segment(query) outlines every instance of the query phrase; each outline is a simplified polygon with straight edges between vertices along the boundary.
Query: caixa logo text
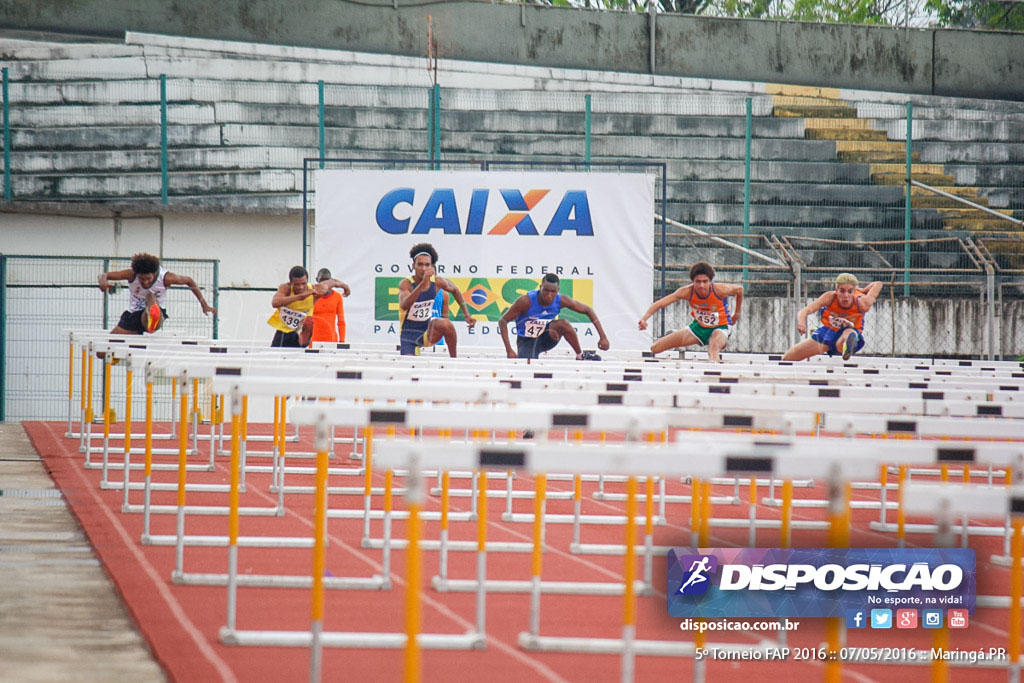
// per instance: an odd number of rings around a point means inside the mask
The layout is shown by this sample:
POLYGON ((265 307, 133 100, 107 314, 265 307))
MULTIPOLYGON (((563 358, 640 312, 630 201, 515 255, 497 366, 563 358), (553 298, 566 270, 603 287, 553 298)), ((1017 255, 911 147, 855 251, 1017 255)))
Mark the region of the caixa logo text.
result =
POLYGON ((521 235, 557 236, 572 231, 578 236, 593 236, 593 226, 587 194, 585 190, 570 190, 565 192, 546 225, 538 227, 530 213, 551 191, 546 189, 533 189, 523 193, 516 189, 498 189, 503 205, 499 210, 507 211, 494 225, 485 225, 488 201, 497 201, 488 189, 473 189, 468 204, 457 202, 454 189, 439 188, 432 191, 423 208, 417 211, 415 207, 415 192, 413 188, 404 187, 392 190, 384 195, 377 205, 376 220, 378 227, 386 233, 398 235, 408 233, 417 234, 428 234, 434 230, 440 230, 445 234, 486 235, 504 235, 514 231, 521 235))

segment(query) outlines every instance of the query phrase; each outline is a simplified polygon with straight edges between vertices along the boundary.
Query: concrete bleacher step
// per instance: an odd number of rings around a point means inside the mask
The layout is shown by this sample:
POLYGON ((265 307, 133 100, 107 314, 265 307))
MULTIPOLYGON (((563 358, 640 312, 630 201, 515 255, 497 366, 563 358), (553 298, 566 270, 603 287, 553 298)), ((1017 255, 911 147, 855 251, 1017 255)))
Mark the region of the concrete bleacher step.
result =
MULTIPOLYGON (((986 218, 947 218, 942 222, 945 228, 951 230, 962 230, 974 232, 987 231, 996 231, 1021 230, 1020 226, 1009 221, 1002 220, 992 217, 986 218)), ((982 211, 977 213, 984 215, 982 211)))
POLYGON ((773 97, 773 115, 779 117, 790 117, 832 119, 850 119, 857 118, 857 110, 847 102, 837 99, 822 97, 813 97, 778 95, 773 97))
POLYGON ((946 173, 952 174, 955 178, 957 185, 975 186, 1013 190, 1024 187, 1024 165, 1010 164, 964 164, 950 163, 944 165, 946 173))
MULTIPOLYGON (((159 103, 144 104, 112 105, 53 105, 11 106, 9 118, 10 125, 15 128, 34 128, 148 125, 159 133, 161 115, 159 103)), ((197 124, 213 124, 216 119, 214 106, 206 104, 169 104, 166 110, 168 125, 197 124)))
MULTIPOLYGON (((903 206, 903 191, 898 187, 838 182, 833 184, 784 182, 780 180, 772 182, 754 182, 750 184, 751 202, 757 204, 798 205, 811 204, 822 206, 903 206)), ((706 180, 691 181, 670 179, 667 188, 668 199, 678 201, 742 204, 744 199, 744 183, 740 181, 706 180)))
MULTIPOLYGON (((940 207, 936 209, 939 213, 947 219, 987 219, 994 218, 991 213, 977 209, 961 205, 954 207, 940 207)), ((1006 216, 1012 217, 1014 211, 1006 209, 991 209, 989 210, 1006 216)))
MULTIPOLYGON (((161 143, 159 129, 151 126, 111 126, 23 129, 11 130, 11 148, 20 152, 30 150, 83 150, 159 148, 161 143)), ((173 146, 212 146, 222 144, 221 125, 177 125, 168 127, 168 145, 173 146)))
MULTIPOLYGON (((915 172, 911 174, 913 179, 931 186, 936 186, 947 185, 955 182, 954 176, 949 174, 915 172)), ((901 185, 905 184, 905 173, 900 172, 884 171, 870 174, 873 182, 886 185, 901 185)))
POLYGON ((805 118, 805 136, 809 139, 856 141, 887 141, 887 136, 884 130, 874 128, 871 121, 865 118, 812 118, 805 118))
MULTIPOLYGON (((158 171, 151 173, 120 173, 112 175, 61 174, 57 175, 23 175, 15 178, 14 187, 19 197, 27 199, 66 197, 71 198, 94 198, 98 199, 129 196, 146 197, 159 197, 161 193, 161 175, 158 171)), ((169 177, 169 193, 198 195, 231 192, 239 193, 256 192, 295 192, 301 189, 301 171, 283 170, 262 170, 258 171, 218 173, 204 172, 178 172, 169 177)))
MULTIPOLYGON (((914 120, 912 130, 913 139, 925 141, 929 140, 961 143, 970 142, 995 142, 1018 143, 1024 139, 1024 121, 996 121, 950 120, 941 121, 933 120, 914 120)), ((886 122, 887 134, 892 138, 906 138, 906 123, 896 122, 886 122)))
POLYGON ((947 163, 956 162, 974 164, 1017 164, 1024 165, 1024 142, 972 142, 968 143, 958 142, 919 142, 915 140, 912 144, 912 149, 921 153, 922 161, 947 163))
MULTIPOLYGON (((882 207, 834 206, 830 207, 817 205, 798 206, 770 204, 766 205, 752 204, 750 208, 750 222, 759 226, 792 225, 883 227, 897 228, 904 225, 904 211, 902 206, 882 207)), ((744 206, 739 204, 687 203, 670 202, 668 210, 671 217, 689 225, 743 224, 744 206)), ((913 217, 914 224, 923 227, 938 220, 938 216, 917 211, 913 217)))
MULTIPOLYGON (((168 167, 171 172, 194 170, 233 170, 302 169, 303 158, 317 158, 320 152, 314 147, 218 147, 172 148, 168 150, 168 167)), ((64 151, 37 150, 32 153, 12 156, 12 172, 19 174, 40 174, 68 172, 111 171, 132 172, 160 169, 160 149, 146 149, 109 149, 64 151)))
MULTIPOLYGON (((934 193, 922 188, 914 186, 911 190, 911 203, 912 207, 931 208, 965 206, 952 199, 934 193)), ((965 199, 984 206, 989 206, 989 199, 979 195, 979 188, 975 187, 947 186, 935 188, 942 191, 965 199)))
MULTIPOLYGON (((906 155, 905 150, 859 150, 850 149, 837 152, 837 160, 844 162, 857 162, 872 163, 895 162, 905 159, 906 155)), ((911 156, 913 162, 920 162, 921 153, 913 152, 911 156)))

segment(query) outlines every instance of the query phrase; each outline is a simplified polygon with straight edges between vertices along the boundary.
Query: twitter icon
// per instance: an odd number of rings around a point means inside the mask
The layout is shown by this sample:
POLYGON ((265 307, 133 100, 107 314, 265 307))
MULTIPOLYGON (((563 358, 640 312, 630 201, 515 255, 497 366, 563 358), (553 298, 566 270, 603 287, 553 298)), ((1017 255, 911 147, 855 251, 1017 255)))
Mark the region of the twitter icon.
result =
POLYGON ((871 609, 871 627, 878 629, 888 629, 892 628, 892 611, 889 609, 871 609))

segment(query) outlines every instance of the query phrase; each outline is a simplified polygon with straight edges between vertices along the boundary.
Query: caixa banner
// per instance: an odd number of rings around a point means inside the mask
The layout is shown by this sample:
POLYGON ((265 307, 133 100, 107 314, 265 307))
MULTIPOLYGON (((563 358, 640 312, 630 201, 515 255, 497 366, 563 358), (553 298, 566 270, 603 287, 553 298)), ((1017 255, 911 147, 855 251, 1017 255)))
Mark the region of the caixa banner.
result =
POLYGON ((975 556, 974 550, 959 548, 818 548, 804 549, 782 548, 683 548, 670 549, 667 554, 667 597, 669 614, 674 617, 842 617, 853 611, 897 609, 966 609, 970 614, 974 612, 976 589, 975 556))
MULTIPOLYGON (((398 305, 400 283, 412 274, 411 247, 429 242, 439 254, 435 271, 461 289, 467 304, 465 312, 450 302, 450 317, 458 329, 460 345, 501 345, 497 319, 519 296, 538 287, 542 277, 549 273, 559 276, 561 293, 595 309, 614 348, 648 348, 651 334, 637 330, 636 321, 650 303, 653 287, 654 176, 636 173, 317 170, 314 270, 325 266, 352 288, 345 302, 348 341, 397 341, 400 327, 398 305), (464 327, 467 312, 478 322, 471 332, 464 327)), ((564 309, 562 315, 576 328, 583 348, 594 348, 598 339, 587 317, 564 309)))

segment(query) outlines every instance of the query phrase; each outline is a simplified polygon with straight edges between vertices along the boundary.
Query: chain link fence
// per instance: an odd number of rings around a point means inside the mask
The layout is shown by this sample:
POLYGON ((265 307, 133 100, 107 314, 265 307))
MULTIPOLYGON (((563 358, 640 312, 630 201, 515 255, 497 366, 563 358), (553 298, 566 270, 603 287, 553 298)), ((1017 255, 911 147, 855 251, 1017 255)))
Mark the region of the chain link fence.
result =
MULTIPOLYGON (((686 269, 697 259, 709 260, 728 279, 745 283, 751 301, 809 296, 842 269, 891 284, 873 317, 889 319, 892 329, 869 340, 872 353, 1010 355, 1022 351, 1013 310, 1024 297, 1024 235, 1020 221, 1024 207, 1024 109, 1013 103, 913 97, 767 85, 763 94, 716 91, 683 92, 648 84, 639 92, 621 92, 621 84, 582 81, 552 74, 542 87, 506 76, 494 89, 465 78, 448 88, 444 72, 397 71, 389 85, 365 84, 363 64, 350 67, 350 83, 299 80, 317 72, 283 67, 259 82, 234 74, 148 76, 146 70, 92 73, 89 64, 63 74, 38 61, 5 64, 4 198, 21 206, 37 201, 175 205, 264 212, 308 212, 315 187, 309 169, 341 166, 327 158, 344 158, 348 168, 469 168, 606 170, 657 164, 664 167, 666 231, 655 229, 656 295, 687 282, 686 269), (990 342, 970 343, 957 326, 963 315, 936 312, 942 299, 984 308, 990 342), (931 313, 893 319, 894 312, 914 307, 925 301, 931 313), (691 226, 711 237, 701 237, 678 226, 691 226)), ((774 332, 747 337, 741 326, 731 346, 775 351, 793 336, 786 323, 765 321, 774 332)), ((339 80, 337 66, 326 66, 322 76, 339 80)))
MULTIPOLYGON (((121 283, 105 295, 98 289, 97 278, 100 273, 130 268, 130 258, 0 255, 0 416, 0 420, 59 419, 66 416, 70 361, 76 397, 80 390, 82 372, 80 356, 69 360, 69 342, 66 332, 73 329, 113 329, 128 304, 127 283, 121 283)), ((205 316, 189 289, 172 286, 166 294, 167 317, 162 331, 179 335, 217 338, 217 316, 205 316)), ((161 259, 161 265, 172 273, 192 277, 213 307, 218 305, 218 261, 205 259, 161 259)), ((126 386, 123 366, 112 366, 111 396, 123 404, 126 386)), ((169 392, 156 391, 156 404, 161 419, 170 419, 169 392)), ((142 416, 145 405, 137 383, 133 398, 133 413, 142 416)), ((93 385, 98 393, 103 384, 102 363, 93 363, 93 385)), ((142 369, 136 369, 137 379, 142 380, 142 369)))

